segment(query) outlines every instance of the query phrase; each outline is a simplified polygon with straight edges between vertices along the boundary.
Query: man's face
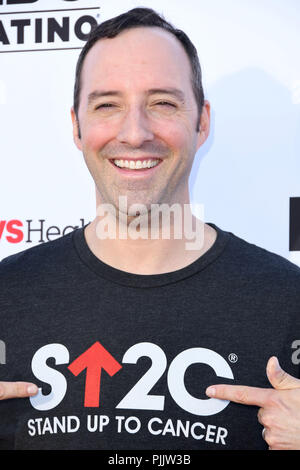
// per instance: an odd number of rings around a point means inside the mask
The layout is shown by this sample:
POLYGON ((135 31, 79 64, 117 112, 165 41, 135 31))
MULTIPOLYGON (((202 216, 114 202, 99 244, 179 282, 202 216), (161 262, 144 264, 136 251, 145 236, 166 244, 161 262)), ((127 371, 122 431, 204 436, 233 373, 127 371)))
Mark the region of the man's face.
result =
POLYGON ((89 170, 95 182, 97 195, 97 203, 110 203, 119 209, 119 196, 127 196, 127 206, 136 203, 145 204, 150 211, 150 204, 175 203, 188 203, 188 179, 196 151, 205 140, 209 131, 209 103, 205 102, 200 123, 200 132, 197 132, 198 122, 198 111, 191 83, 191 66, 187 55, 179 41, 171 34, 159 28, 147 28, 143 27, 125 31, 113 39, 101 39, 93 46, 86 56, 82 70, 80 102, 78 116, 81 135, 79 139, 75 115, 72 110, 75 144, 82 151, 89 170), (137 169, 130 169, 123 165, 137 165, 137 169), (144 167, 150 159, 152 168, 144 167))

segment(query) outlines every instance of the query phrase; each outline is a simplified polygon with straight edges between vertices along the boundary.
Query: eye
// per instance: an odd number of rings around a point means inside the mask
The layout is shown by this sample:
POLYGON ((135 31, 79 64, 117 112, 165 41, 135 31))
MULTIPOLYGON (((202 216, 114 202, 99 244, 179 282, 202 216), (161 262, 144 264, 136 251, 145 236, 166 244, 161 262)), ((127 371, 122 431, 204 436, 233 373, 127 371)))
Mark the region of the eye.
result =
POLYGON ((155 105, 168 106, 176 108, 176 105, 173 103, 166 101, 160 101, 154 104, 157 104, 155 105))
POLYGON ((97 105, 95 109, 105 109, 110 108, 114 106, 114 104, 110 103, 104 103, 97 105))

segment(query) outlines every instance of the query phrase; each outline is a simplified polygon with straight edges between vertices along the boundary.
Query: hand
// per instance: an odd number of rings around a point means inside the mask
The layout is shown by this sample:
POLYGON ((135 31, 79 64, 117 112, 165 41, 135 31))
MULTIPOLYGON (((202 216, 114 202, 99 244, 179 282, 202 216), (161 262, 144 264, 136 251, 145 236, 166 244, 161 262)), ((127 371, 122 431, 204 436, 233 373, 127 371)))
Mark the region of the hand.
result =
POLYGON ((38 387, 32 383, 24 382, 0 382, 0 400, 15 398, 23 398, 35 395, 38 391, 38 387))
POLYGON ((268 379, 271 384, 274 388, 259 388, 235 385, 214 385, 207 388, 206 393, 209 397, 223 399, 246 405, 251 405, 260 407, 258 413, 258 420, 265 429, 264 434, 264 438, 269 446, 269 450, 300 450, 300 380, 290 375, 281 369, 276 357, 271 357, 268 362, 266 370, 268 379))

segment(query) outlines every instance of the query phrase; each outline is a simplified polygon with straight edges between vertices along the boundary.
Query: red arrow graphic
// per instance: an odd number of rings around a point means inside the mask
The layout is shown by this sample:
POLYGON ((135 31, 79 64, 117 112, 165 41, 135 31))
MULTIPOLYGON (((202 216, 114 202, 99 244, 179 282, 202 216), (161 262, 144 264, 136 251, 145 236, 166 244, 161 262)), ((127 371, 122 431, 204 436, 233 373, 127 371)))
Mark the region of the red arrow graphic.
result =
POLYGON ((114 358, 99 342, 96 342, 71 363, 68 368, 75 376, 79 375, 86 368, 85 394, 84 403, 84 407, 99 407, 100 397, 100 392, 101 372, 103 368, 111 377, 118 372, 122 367, 114 358))

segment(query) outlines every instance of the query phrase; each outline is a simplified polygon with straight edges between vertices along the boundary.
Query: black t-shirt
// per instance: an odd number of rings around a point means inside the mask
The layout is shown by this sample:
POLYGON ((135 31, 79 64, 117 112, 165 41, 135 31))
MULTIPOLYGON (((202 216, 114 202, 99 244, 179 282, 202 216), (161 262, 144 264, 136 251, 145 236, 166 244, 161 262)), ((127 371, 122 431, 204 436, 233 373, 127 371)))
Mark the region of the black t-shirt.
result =
POLYGON ((260 387, 271 387, 266 376, 266 365, 270 356, 277 355, 284 370, 299 378, 298 361, 292 346, 294 340, 300 339, 300 269, 285 259, 247 242, 211 223, 217 232, 216 242, 203 256, 180 270, 158 275, 138 275, 118 270, 100 261, 89 249, 82 228, 56 240, 32 248, 6 258, 0 264, 0 338, 6 346, 6 364, 0 364, 0 380, 17 380, 32 381, 40 387, 39 395, 33 398, 0 401, 0 449, 84 449, 225 450, 268 449, 261 435, 262 426, 257 421, 258 408, 209 398, 205 394, 206 387, 216 383, 239 384, 260 387))

